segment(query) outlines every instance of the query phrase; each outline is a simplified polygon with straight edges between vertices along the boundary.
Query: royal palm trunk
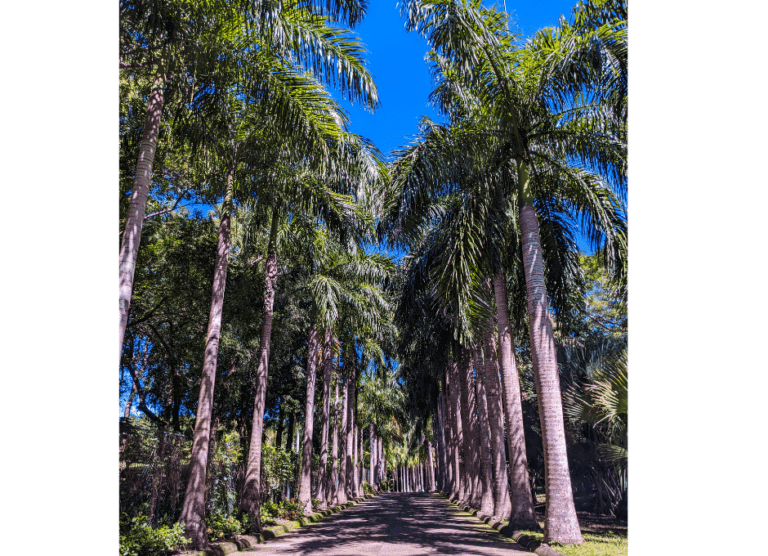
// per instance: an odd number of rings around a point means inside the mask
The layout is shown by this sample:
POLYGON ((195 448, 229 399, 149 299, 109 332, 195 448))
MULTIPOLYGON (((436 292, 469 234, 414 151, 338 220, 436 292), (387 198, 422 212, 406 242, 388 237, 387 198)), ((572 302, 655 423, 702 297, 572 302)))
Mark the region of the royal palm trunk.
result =
POLYGON ((322 423, 320 457, 320 465, 318 472, 315 497, 321 501, 320 508, 327 509, 326 487, 327 475, 328 446, 330 403, 330 385, 333 365, 332 354, 332 334, 330 330, 326 330, 324 337, 324 374, 323 397, 322 423))
MULTIPOLYGON (((337 493, 335 490, 337 487, 337 479, 339 472, 339 421, 341 417, 341 410, 339 402, 339 393, 340 373, 337 372, 335 383, 335 399, 331 418, 333 423, 332 434, 331 474, 326 491, 326 499, 335 501, 337 493)), ((343 403, 347 403, 345 398, 343 403)))
POLYGON ((312 442, 314 419, 314 407, 316 376, 318 341, 318 331, 316 326, 312 326, 309 331, 308 350, 306 399, 305 404, 305 424, 303 436, 299 494, 299 501, 305 515, 310 515, 312 511, 311 500, 311 474, 312 452, 312 442))
POLYGON ((292 450, 294 444, 293 437, 294 439, 295 423, 295 415, 294 411, 289 413, 288 422, 287 437, 286 442, 285 451, 288 452, 292 450))
POLYGON ((376 443, 375 438, 375 426, 373 422, 369 424, 369 456, 370 460, 369 465, 369 477, 368 481, 370 486, 373 487, 375 486, 375 465, 376 461, 375 452, 376 443))
POLYGON ((234 153, 227 179, 227 186, 218 233, 217 251, 214 272, 211 301, 202 374, 189 467, 189 476, 179 522, 184 524, 186 537, 191 539, 195 548, 207 547, 207 540, 205 520, 205 494, 206 474, 208 465, 215 382, 228 263, 230 243, 232 199, 233 194, 236 153, 234 153))
POLYGON ((250 445, 243 492, 240 505, 241 509, 251 514, 252 532, 261 532, 262 528, 260 520, 261 470, 263 424, 268 377, 274 300, 275 296, 277 275, 277 234, 279 218, 279 211, 275 207, 273 211, 265 274, 264 317, 258 355, 258 363, 256 377, 256 392, 250 445))
POLYGON ((427 452, 428 456, 427 460, 428 484, 428 488, 429 492, 433 492, 436 490, 434 468, 434 461, 432 449, 432 442, 428 440, 427 443, 427 452))
MULTIPOLYGON (((363 459, 363 429, 358 425, 356 425, 357 445, 356 455, 358 472, 356 481, 356 497, 359 498, 363 495, 362 484, 365 479, 365 471, 363 459)), ((357 421, 358 416, 357 411, 357 402, 355 408, 355 420, 357 421)))
POLYGON ((119 341, 118 358, 122 352, 123 343, 128 320, 136 264, 151 181, 153 163, 156 149, 164 102, 164 92, 166 81, 166 71, 165 60, 168 52, 164 49, 152 86, 149 98, 145 123, 143 128, 135 174, 124 229, 119 258, 119 341))
POLYGON ((556 541, 565 544, 579 544, 583 542, 573 500, 573 494, 567 457, 562 402, 554 339, 544 278, 543 255, 539 233, 539 228, 530 187, 530 181, 526 164, 518 161, 518 177, 520 204, 520 227, 522 239, 523 263, 526 282, 527 306, 531 352, 538 402, 544 452, 546 503, 544 542, 556 541))
POLYGON ((492 460, 494 472, 494 515, 497 520, 508 521, 511 514, 511 507, 504 440, 503 408, 500 392, 501 388, 493 341, 492 323, 489 322, 484 334, 485 355, 484 364, 480 369, 481 371, 486 393, 490 434, 492 460))
POLYGON ((377 445, 378 443, 378 453, 377 462, 379 469, 378 476, 378 480, 379 484, 385 480, 386 470, 386 464, 384 459, 383 442, 383 438, 379 435, 377 445))
MULTIPOLYGON (((342 473, 340 479, 346 486, 344 493, 344 503, 350 497, 354 497, 354 460, 353 456, 354 438, 354 405, 356 374, 356 370, 353 364, 349 364, 350 367, 346 385, 347 391, 347 408, 346 431, 346 443, 344 453, 345 466, 346 473, 342 473)), ((350 360, 355 354, 350 354, 350 360)))
POLYGON ((437 460, 438 464, 437 487, 442 493, 447 493, 448 489, 447 484, 447 463, 444 428, 444 415, 443 411, 444 403, 444 391, 441 391, 438 396, 436 416, 433 429, 437 447, 437 460))
POLYGON ((454 467, 452 457, 452 434, 449 416, 448 415, 448 404, 446 400, 447 394, 447 368, 446 370, 444 383, 445 387, 439 399, 439 410, 440 422, 442 430, 443 451, 444 453, 442 461, 444 465, 443 482, 443 492, 451 498, 454 491, 454 478, 453 473, 454 467))
POLYGON ((360 478, 358 463, 358 444, 359 430, 355 422, 355 417, 356 409, 353 407, 353 425, 352 429, 353 435, 353 451, 352 458, 353 456, 352 476, 352 497, 356 499, 360 497, 359 488, 359 476, 360 478))
POLYGON ((507 429, 507 443, 509 454, 509 467, 511 503, 511 513, 509 522, 513 529, 539 529, 535 516, 530 487, 522 414, 522 406, 519 379, 514 351, 514 346, 509 319, 506 284, 503 271, 494 278, 494 290, 497 308, 499 347, 499 364, 500 368, 505 421, 507 429))
POLYGON ((464 463, 461 457, 461 452, 463 445, 463 430, 459 405, 459 401, 460 397, 459 393, 460 389, 458 375, 458 367, 455 361, 449 360, 448 369, 451 381, 447 381, 447 386, 449 394, 449 407, 448 412, 451 429, 452 445, 452 459, 454 483, 451 498, 458 501, 465 501, 465 494, 464 463))
POLYGON ((460 366, 457 373, 460 390, 460 409, 463 432, 463 449, 465 470, 463 478, 466 483, 464 501, 469 505, 476 508, 479 506, 479 500, 476 495, 477 489, 478 469, 477 452, 479 447, 475 441, 476 437, 473 429, 474 395, 469 386, 470 382, 469 374, 472 370, 471 354, 468 349, 461 347, 460 366))
POLYGON ((349 393, 348 385, 349 379, 349 364, 345 361, 343 368, 344 379, 342 409, 340 414, 341 420, 341 431, 340 435, 342 442, 342 447, 340 451, 341 459, 340 471, 336 488, 333 499, 333 506, 340 505, 347 503, 347 484, 346 479, 348 467, 347 452, 349 446, 347 440, 348 438, 347 431, 349 423, 348 417, 349 393))
POLYGON ((482 496, 480 509, 480 513, 486 516, 494 516, 494 500, 492 484, 491 452, 487 402, 483 377, 485 373, 482 355, 477 348, 473 347, 472 351, 477 375, 475 382, 477 398, 478 416, 477 420, 480 434, 478 436, 480 447, 482 496))

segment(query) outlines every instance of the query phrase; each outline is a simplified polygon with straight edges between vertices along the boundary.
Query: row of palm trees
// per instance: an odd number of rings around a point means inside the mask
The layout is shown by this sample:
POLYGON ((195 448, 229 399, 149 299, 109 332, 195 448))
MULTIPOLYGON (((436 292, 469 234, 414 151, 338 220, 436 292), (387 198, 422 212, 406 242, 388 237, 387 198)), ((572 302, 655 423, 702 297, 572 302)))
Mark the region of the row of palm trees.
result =
MULTIPOLYGON (((253 517, 255 530, 260 530, 261 453, 275 296, 278 286, 280 241, 284 228, 303 229, 305 237, 315 235, 316 266, 306 287, 313 300, 313 325, 309 332, 308 390, 314 387, 318 332, 324 334, 324 393, 322 454, 327 454, 332 332, 342 311, 359 315, 358 323, 374 333, 386 305, 379 288, 391 265, 384 258, 364 255, 363 242, 371 237, 372 205, 356 201, 369 198, 387 172, 375 147, 347 130, 347 117, 326 91, 325 85, 337 86, 346 99, 362 102, 372 111, 378 104, 376 87, 365 65, 359 40, 340 25, 358 23, 365 12, 365 2, 262 2, 246 4, 221 1, 199 2, 121 2, 121 68, 126 79, 135 83, 151 80, 120 252, 120 352, 124 345, 136 264, 158 140, 163 126, 169 127, 176 152, 188 151, 191 166, 205 182, 209 198, 222 192, 216 258, 188 480, 180 521, 196 547, 205 546, 205 488, 216 377, 231 240, 232 216, 236 206, 247 207, 251 221, 268 221, 269 235, 262 263, 265 279, 262 326, 258 346, 252 428, 240 507, 253 517)), ((348 355, 344 371, 345 398, 355 383, 354 363, 348 355)), ((305 444, 311 444, 313 395, 307 397, 305 444)), ((351 427, 346 428, 348 451, 351 446, 351 427)), ((354 346, 354 337, 345 345, 354 346)))
POLYGON ((626 5, 621 2, 588 2, 577 5, 573 24, 563 21, 558 29, 544 29, 524 45, 509 29, 505 13, 474 0, 410 0, 401 4, 407 27, 425 36, 431 48, 428 57, 436 85, 430 100, 447 119, 444 125, 424 119, 416 142, 398 152, 391 170, 393 195, 381 225, 391 245, 408 247, 407 274, 401 297, 398 324, 408 332, 401 347, 402 364, 417 369, 431 358, 432 377, 442 383, 436 402, 439 481, 442 489, 486 514, 509 520, 512 528, 537 528, 529 484, 513 329, 527 323, 544 449, 546 504, 544 540, 570 544, 583 542, 574 506, 566 449, 561 390, 551 313, 566 310, 578 276, 578 255, 571 231, 579 224, 619 282, 625 278, 626 229, 623 202, 626 186, 626 5), (509 314, 508 288, 515 290, 515 323, 509 314), (509 463, 502 457, 505 428, 509 463), (436 336, 444 337, 438 353, 434 353, 436 336))

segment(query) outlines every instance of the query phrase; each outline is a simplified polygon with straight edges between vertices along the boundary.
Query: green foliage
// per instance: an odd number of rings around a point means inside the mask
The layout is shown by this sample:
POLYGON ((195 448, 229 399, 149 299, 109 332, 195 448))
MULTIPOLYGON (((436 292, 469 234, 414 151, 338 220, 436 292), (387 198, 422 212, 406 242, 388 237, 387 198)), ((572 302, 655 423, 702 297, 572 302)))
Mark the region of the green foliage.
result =
POLYGON ((299 470, 299 455, 292 451, 278 450, 273 446, 266 444, 262 445, 262 482, 267 485, 268 492, 268 496, 279 494, 283 485, 287 482, 295 483, 299 470))
POLYGON ((283 501, 282 506, 282 514, 280 517, 290 520, 295 520, 301 515, 303 515, 303 512, 299 503, 297 499, 291 498, 291 499, 283 501))
POLYGON ((162 525, 154 529, 149 523, 146 516, 142 515, 130 518, 123 512, 120 524, 120 556, 158 556, 168 554, 177 549, 182 549, 189 540, 184 537, 184 526, 178 523, 172 526, 162 525))
POLYGON ((221 540, 236 535, 241 534, 247 530, 245 525, 234 515, 225 516, 218 514, 214 514, 206 517, 207 533, 209 541, 221 540))
MULTIPOLYGON (((273 522, 277 519, 295 520, 303 514, 300 504, 294 497, 290 499, 279 502, 266 501, 261 505, 262 521, 265 518, 273 522)), ((313 508, 321 502, 317 499, 313 499, 313 508)))
POLYGON ((373 487, 366 481, 365 480, 362 484, 362 486, 363 490, 366 495, 373 495, 375 491, 373 487))

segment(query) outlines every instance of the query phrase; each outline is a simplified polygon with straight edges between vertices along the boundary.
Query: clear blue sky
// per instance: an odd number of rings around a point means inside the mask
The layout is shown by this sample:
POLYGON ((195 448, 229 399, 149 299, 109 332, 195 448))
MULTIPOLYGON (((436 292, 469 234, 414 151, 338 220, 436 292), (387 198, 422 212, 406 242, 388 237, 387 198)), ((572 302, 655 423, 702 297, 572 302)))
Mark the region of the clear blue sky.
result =
MULTIPOLYGON (((351 130, 372 140, 386 157, 394 149, 407 144, 409 137, 416 134, 418 121, 423 114, 437 121, 438 116, 428 105, 428 96, 433 87, 424 57, 428 49, 427 43, 415 33, 406 33, 396 0, 370 0, 369 10, 362 24, 354 29, 368 49, 367 59, 378 88, 381 107, 375 114, 371 114, 342 100, 336 91, 331 90, 351 116, 351 130)), ((544 27, 555 26, 561 14, 569 16, 577 0, 531 1, 520 1, 508 0, 506 6, 512 21, 525 38, 544 27)))
MULTIPOLYGON (((417 132, 418 120, 424 115, 439 121, 439 116, 428 104, 428 96, 432 89, 431 79, 424 58, 428 50, 427 42, 414 32, 406 33, 396 0, 370 0, 369 10, 362 24, 354 29, 366 46, 368 66, 377 84, 381 106, 373 115, 357 105, 352 105, 341 98, 337 91, 330 89, 334 96, 349 113, 351 130, 373 141, 386 158, 393 150, 406 145, 417 132)), ((578 0, 526 1, 507 0, 506 6, 514 31, 515 27, 526 39, 542 28, 557 25, 560 15, 570 16, 571 10, 578 0)), ((585 252, 591 253, 588 242, 577 234, 577 245, 585 252)), ((503 1, 497 4, 503 7, 503 1)))

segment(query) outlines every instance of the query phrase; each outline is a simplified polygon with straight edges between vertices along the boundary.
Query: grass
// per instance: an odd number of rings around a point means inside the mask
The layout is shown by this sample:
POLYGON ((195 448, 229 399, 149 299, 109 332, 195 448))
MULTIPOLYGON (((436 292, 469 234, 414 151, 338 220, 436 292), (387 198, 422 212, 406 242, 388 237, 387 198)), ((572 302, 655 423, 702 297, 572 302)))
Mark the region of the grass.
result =
MULTIPOLYGON (((564 545, 554 542, 550 543, 551 547, 567 556, 625 556, 628 552, 628 531, 626 521, 610 517, 596 515, 588 512, 576 511, 584 541, 583 545, 564 545)), ((526 531, 523 533, 541 541, 543 538, 543 516, 546 498, 542 487, 536 491, 537 502, 536 506, 537 520, 542 530, 541 532, 526 531)))
MULTIPOLYGON (((626 533, 622 534, 611 531, 607 531, 598 533, 594 532, 588 532, 586 528, 582 526, 582 535, 585 542, 581 545, 564 545, 554 542, 550 543, 551 547, 556 550, 567 556, 626 556, 628 552, 628 539, 626 533)), ((541 541, 543 537, 543 532, 524 531, 525 534, 541 541)))
MULTIPOLYGON (((619 520, 611 517, 601 516, 579 511, 577 514, 584 542, 582 545, 564 545, 554 542, 550 543, 551 547, 566 556, 626 556, 628 552, 628 533, 626 521, 619 520)), ((543 541, 543 512, 544 494, 538 494, 537 517, 542 531, 521 531, 525 534, 539 541, 543 541)), ((495 530, 483 523, 474 523, 474 529, 498 540, 510 543, 514 541, 508 537, 502 536, 495 530)), ((471 517, 469 514, 452 505, 454 511, 464 516, 471 517)))

